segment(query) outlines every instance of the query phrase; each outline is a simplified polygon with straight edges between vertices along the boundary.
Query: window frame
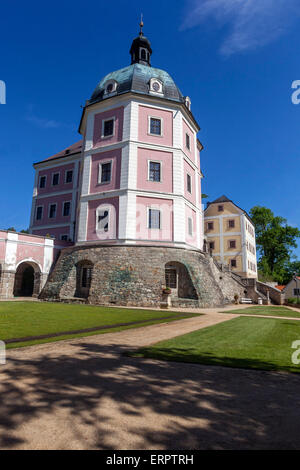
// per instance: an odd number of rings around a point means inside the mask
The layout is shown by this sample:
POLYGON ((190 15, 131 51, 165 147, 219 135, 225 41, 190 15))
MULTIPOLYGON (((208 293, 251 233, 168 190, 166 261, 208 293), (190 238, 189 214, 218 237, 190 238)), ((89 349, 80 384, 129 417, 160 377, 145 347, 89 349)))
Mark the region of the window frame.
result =
POLYGON ((63 201, 62 206, 62 216, 65 217, 69 217, 71 214, 71 201, 67 200, 69 201, 63 201), (65 209, 65 204, 66 204, 69 203, 69 214, 65 215, 64 211, 65 209))
POLYGON ((214 222, 212 221, 208 222, 207 223, 207 231, 215 230, 214 229, 214 222), (212 225, 211 229, 210 226, 210 225, 212 225))
POLYGON ((162 182, 162 161, 158 160, 148 159, 148 180, 149 182, 160 183, 162 182), (150 169, 151 163, 159 164, 160 166, 160 177, 159 181, 154 180, 150 179, 150 169))
POLYGON ((189 216, 188 217, 188 235, 191 237, 193 237, 194 231, 193 232, 194 226, 193 228, 194 223, 193 222, 193 218, 189 216))
POLYGON ((150 230, 161 230, 162 224, 162 219, 161 210, 154 207, 149 206, 148 208, 147 206, 147 228, 150 230), (155 211, 159 212, 159 227, 151 227, 150 218, 151 211, 155 211))
POLYGON ((48 219, 55 219, 57 215, 57 203, 51 203, 49 204, 48 215, 48 219), (50 217, 51 210, 51 206, 55 206, 55 215, 54 217, 50 217))
POLYGON ((163 119, 162 117, 149 115, 148 118, 148 135, 158 137, 162 137, 164 136, 163 119), (154 120, 159 120, 161 124, 160 125, 160 134, 152 133, 151 130, 151 122, 152 118, 154 120))
POLYGON ((60 182, 60 171, 57 172, 57 171, 54 173, 52 173, 52 180, 51 185, 52 187, 57 186, 59 186, 60 182), (55 176, 58 175, 58 180, 57 184, 54 184, 54 176, 55 176))
POLYGON ((237 241, 235 240, 229 240, 228 243, 228 248, 231 249, 236 249, 237 247, 237 241), (234 243, 234 246, 231 246, 232 243, 234 243))
POLYGON ((218 205, 218 212, 224 212, 224 205, 218 205))
POLYGON ((191 194, 192 194, 192 176, 191 174, 187 172, 186 175, 186 188, 188 193, 191 194), (189 187, 188 180, 190 183, 190 189, 189 191, 189 187))
POLYGON ((47 175, 40 175, 39 178, 39 189, 44 189, 46 188, 47 180, 47 175), (45 184, 42 188, 41 185, 41 181, 43 177, 45 180, 45 184))
POLYGON ((107 160, 100 161, 98 165, 98 185, 103 185, 111 183, 113 178, 113 159, 105 159, 107 160), (109 163, 110 163, 110 180, 108 181, 102 181, 102 166, 109 163))
POLYGON ((235 220, 233 219, 229 219, 228 222, 228 228, 236 228, 235 225, 235 220))
POLYGON ((74 173, 73 169, 68 169, 70 170, 65 170, 65 184, 69 184, 73 183, 73 179, 74 173), (71 181, 68 182, 67 179, 67 174, 71 172, 72 173, 72 177, 71 181))
POLYGON ((36 221, 41 220, 43 219, 44 207, 45 206, 40 205, 42 206, 37 206, 36 209, 36 214, 35 219, 36 221), (39 209, 41 209, 41 217, 39 218, 37 218, 38 210, 39 209))
POLYGON ((70 239, 69 234, 60 234, 60 240, 62 241, 68 241, 69 237, 70 239), (67 239, 65 240, 63 240, 62 236, 63 237, 67 237, 67 239))
POLYGON ((237 260, 235 259, 231 259, 230 262, 230 267, 233 268, 237 268, 237 260), (233 262, 234 264, 235 265, 232 264, 233 262))
POLYGON ((189 133, 187 132, 186 133, 185 146, 190 152, 191 150, 191 137, 189 133), (188 146, 187 144, 188 142, 188 146))
POLYGON ((116 117, 114 116, 104 119, 102 119, 101 130, 101 139, 107 139, 115 136, 115 125, 116 117), (113 121, 113 133, 108 135, 104 135, 105 123, 110 121, 113 121))

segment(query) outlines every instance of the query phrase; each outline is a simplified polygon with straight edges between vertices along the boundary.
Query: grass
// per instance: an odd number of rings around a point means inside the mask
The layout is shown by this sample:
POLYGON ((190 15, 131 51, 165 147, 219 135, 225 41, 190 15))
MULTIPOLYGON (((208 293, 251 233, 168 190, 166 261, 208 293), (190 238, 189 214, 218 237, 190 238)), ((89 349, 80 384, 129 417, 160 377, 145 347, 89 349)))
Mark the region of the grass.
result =
POLYGON ((291 355, 296 351, 290 347, 293 341, 300 340, 300 322, 292 320, 256 318, 248 317, 240 317, 214 326, 209 327, 165 341, 160 342, 151 347, 143 348, 128 354, 137 357, 143 357, 171 361, 214 365, 265 370, 279 370, 300 373, 300 365, 294 365, 291 361, 291 355))
POLYGON ((281 317, 300 318, 300 312, 295 311, 285 307, 260 306, 255 306, 242 309, 237 309, 229 311, 224 311, 220 313, 242 314, 245 315, 249 314, 254 315, 259 315, 274 316, 281 317))
MULTIPOLYGON (((142 309, 131 309, 107 307, 101 307, 85 305, 74 305, 58 303, 22 302, 0 302, 0 339, 4 341, 17 338, 23 338, 71 331, 97 327, 112 326, 108 329, 95 331, 91 332, 67 334, 58 337, 32 340, 19 343, 13 343, 7 344, 7 348, 19 347, 48 342, 59 341, 65 339, 83 337, 97 334, 101 334, 131 328, 135 328, 147 325, 178 320, 179 312, 146 310, 142 309), (139 321, 145 322, 137 325, 132 325, 118 326, 119 323, 129 323, 139 321), (170 319, 164 320, 159 320, 163 317, 171 317, 170 319)), ((185 319, 196 315, 197 314, 181 314, 185 319)))

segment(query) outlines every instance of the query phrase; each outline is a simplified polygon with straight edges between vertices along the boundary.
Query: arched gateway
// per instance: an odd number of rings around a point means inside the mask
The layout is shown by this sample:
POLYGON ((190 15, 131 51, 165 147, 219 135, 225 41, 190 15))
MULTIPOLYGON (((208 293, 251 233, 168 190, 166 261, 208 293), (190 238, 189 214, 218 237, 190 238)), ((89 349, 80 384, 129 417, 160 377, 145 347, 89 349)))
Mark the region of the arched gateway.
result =
POLYGON ((24 261, 19 264, 16 270, 13 295, 17 297, 27 297, 38 296, 40 289, 40 284, 41 272, 40 268, 37 263, 29 261, 24 261))

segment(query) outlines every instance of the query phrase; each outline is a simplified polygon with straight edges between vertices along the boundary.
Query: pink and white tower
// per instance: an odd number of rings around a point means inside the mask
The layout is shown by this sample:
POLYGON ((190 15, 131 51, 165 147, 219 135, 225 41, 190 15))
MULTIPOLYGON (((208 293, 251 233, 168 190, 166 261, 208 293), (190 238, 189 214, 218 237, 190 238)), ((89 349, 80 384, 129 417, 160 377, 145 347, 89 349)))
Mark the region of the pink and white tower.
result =
POLYGON ((200 153, 203 147, 197 138, 199 127, 191 111, 191 102, 188 97, 184 97, 168 73, 149 65, 152 52, 150 42, 143 34, 141 22, 141 29, 138 37, 134 39, 130 51, 132 65, 107 75, 101 80, 84 109, 79 130, 83 137, 82 156, 80 167, 79 194, 76 221, 76 245, 100 244, 144 244, 168 246, 203 250, 203 228, 201 204, 201 186, 200 153))

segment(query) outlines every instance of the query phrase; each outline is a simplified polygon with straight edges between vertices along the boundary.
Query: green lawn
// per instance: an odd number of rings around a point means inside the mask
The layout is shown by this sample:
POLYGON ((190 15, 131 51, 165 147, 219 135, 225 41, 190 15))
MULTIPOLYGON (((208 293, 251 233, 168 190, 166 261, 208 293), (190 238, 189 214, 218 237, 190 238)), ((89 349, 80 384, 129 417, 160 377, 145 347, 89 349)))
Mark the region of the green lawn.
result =
POLYGON ((282 370, 300 373, 300 365, 292 365, 291 356, 295 350, 291 348, 292 342, 300 339, 300 322, 292 320, 256 318, 248 317, 240 317, 226 322, 158 343, 151 347, 141 349, 128 354, 137 357, 145 357, 171 361, 186 362, 244 368, 271 370, 282 370))
POLYGON ((249 314, 254 315, 261 315, 274 316, 283 317, 300 318, 300 311, 298 312, 285 307, 262 306, 253 306, 247 308, 241 309, 237 309, 229 311, 224 311, 220 313, 224 313, 241 314, 245 315, 249 314))
POLYGON ((196 315, 194 314, 182 314, 178 312, 171 312, 167 310, 155 311, 151 310, 102 307, 84 305, 41 302, 0 302, 0 339, 4 341, 11 339, 42 335, 112 325, 111 329, 95 331, 87 333, 67 334, 53 338, 33 340, 20 343, 15 343, 7 344, 7 348, 17 347, 34 344, 48 342, 57 341, 68 338, 79 337, 99 334, 163 322, 176 320, 179 314, 186 318, 196 315), (121 323, 130 323, 137 321, 144 321, 144 324, 121 326, 112 327, 121 323), (164 317, 173 317, 167 320, 158 320, 164 317))

